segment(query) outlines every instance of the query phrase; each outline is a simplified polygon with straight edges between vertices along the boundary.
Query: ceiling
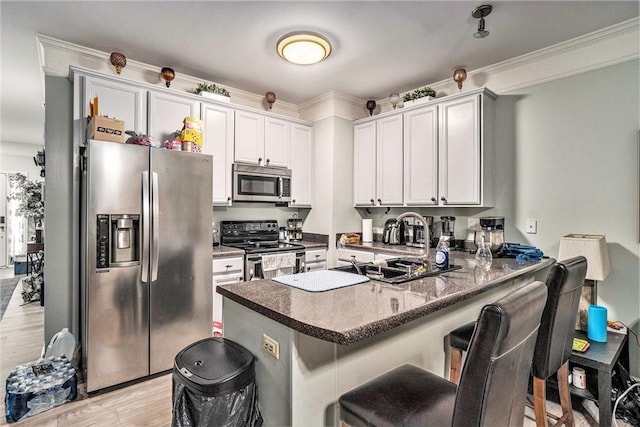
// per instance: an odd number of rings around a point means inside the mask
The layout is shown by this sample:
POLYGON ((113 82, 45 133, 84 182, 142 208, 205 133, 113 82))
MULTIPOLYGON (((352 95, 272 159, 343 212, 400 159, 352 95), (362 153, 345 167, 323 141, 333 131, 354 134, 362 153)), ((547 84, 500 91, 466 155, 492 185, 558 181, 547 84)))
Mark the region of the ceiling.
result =
POLYGON ((382 99, 392 92, 402 92, 451 77, 455 68, 464 67, 469 71, 570 39, 639 16, 638 1, 378 1, 298 1, 294 2, 264 1, 2 1, 0 5, 2 78, 1 142, 43 144, 44 114, 43 76, 39 64, 35 33, 41 34, 106 52, 119 51, 131 59, 158 66, 171 66, 176 72, 256 93, 275 92, 279 100, 298 104, 334 89, 364 99, 382 99), (302 28, 326 35, 334 47, 331 56, 322 63, 312 66, 298 66, 287 63, 278 56, 275 46, 279 36, 302 28), (484 3, 493 5, 493 11, 486 19, 486 28, 492 34, 486 39, 472 38, 478 23, 471 15, 473 8, 484 3))

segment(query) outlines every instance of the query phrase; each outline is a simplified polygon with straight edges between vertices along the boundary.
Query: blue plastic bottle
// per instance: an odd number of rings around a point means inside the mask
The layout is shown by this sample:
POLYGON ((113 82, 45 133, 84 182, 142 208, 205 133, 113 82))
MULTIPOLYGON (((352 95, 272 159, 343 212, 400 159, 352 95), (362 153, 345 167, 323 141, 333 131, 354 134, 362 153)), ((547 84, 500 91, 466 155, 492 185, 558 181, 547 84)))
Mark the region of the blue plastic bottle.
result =
POLYGON ((449 269, 449 248, 448 241, 442 236, 441 236, 438 243, 436 247, 435 266, 439 269, 444 270, 449 269))

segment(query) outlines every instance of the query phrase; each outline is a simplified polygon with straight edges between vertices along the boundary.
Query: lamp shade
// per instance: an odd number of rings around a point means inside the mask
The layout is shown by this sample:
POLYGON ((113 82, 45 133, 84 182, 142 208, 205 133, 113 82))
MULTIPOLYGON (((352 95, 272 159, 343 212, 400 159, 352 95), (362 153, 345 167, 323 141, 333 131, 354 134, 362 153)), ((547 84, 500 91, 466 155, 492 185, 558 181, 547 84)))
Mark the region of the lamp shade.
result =
POLYGON ((562 237, 559 246, 558 260, 563 260, 582 255, 587 259, 587 268, 586 279, 600 281, 604 281, 610 272, 610 263, 607 245, 604 235, 580 234, 569 234, 562 237))

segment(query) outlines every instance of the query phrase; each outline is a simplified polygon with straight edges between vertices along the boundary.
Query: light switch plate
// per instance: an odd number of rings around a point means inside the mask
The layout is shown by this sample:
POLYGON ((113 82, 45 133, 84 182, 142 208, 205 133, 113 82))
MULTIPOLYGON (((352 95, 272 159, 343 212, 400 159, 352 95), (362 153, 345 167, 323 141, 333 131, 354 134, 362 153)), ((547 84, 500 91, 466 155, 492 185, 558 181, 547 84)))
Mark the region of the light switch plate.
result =
POLYGON ((529 234, 537 234, 537 220, 535 219, 528 219, 527 222, 527 228, 526 233, 529 234))

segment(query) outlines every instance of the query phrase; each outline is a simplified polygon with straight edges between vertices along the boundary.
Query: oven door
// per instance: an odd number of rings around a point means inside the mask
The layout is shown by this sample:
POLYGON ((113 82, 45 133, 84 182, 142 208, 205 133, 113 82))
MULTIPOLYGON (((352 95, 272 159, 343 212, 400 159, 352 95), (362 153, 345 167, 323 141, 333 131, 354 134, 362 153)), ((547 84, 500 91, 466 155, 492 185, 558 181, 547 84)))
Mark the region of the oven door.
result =
POLYGON ((294 252, 276 252, 245 254, 245 267, 244 272, 246 281, 268 279, 279 276, 291 274, 296 274, 304 271, 305 255, 304 251, 294 252))
POLYGON ((286 169, 272 168, 256 166, 240 165, 234 165, 233 178, 233 201, 240 201, 267 202, 274 202, 283 203, 291 201, 291 183, 290 170, 286 169))

